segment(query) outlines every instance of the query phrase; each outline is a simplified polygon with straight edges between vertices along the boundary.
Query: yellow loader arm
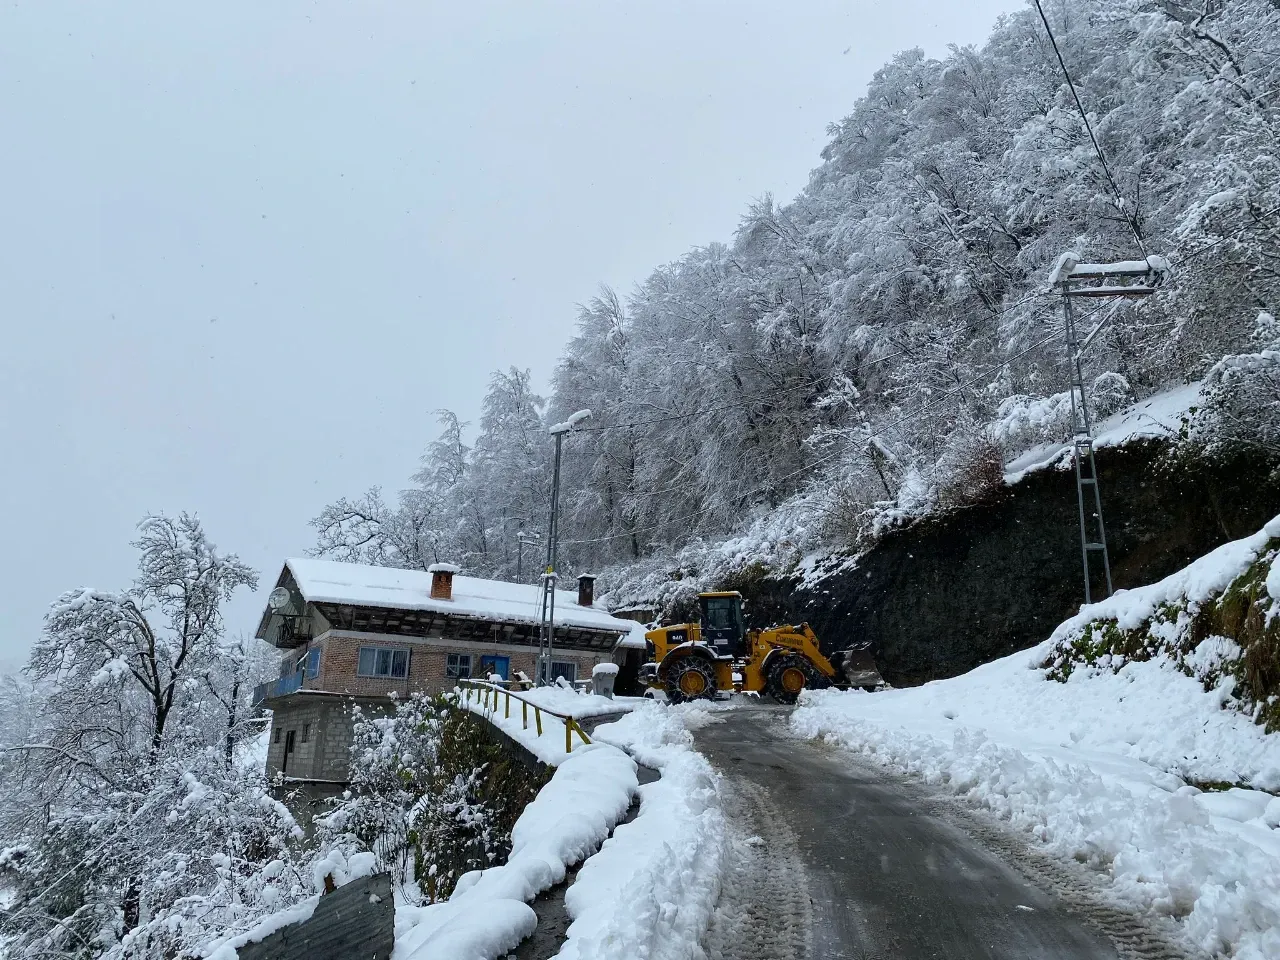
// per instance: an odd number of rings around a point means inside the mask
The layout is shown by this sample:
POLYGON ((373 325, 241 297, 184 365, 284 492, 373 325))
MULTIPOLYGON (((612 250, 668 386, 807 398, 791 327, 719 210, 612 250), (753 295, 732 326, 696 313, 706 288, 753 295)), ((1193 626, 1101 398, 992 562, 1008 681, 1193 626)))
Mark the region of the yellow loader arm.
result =
POLYGON ((762 645, 761 661, 770 648, 783 648, 799 651, 827 678, 834 678, 837 672, 832 664, 820 651, 818 639, 807 622, 799 625, 789 625, 774 627, 759 632, 756 636, 753 645, 762 645))

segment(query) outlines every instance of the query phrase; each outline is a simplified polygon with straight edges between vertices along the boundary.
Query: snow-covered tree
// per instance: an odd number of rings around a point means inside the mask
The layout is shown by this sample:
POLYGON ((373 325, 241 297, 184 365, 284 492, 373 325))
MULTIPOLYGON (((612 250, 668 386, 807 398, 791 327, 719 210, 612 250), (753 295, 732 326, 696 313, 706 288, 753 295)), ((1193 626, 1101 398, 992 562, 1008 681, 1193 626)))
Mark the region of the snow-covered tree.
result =
POLYGON ((139 526, 137 579, 120 593, 84 588, 64 594, 51 608, 26 670, 31 685, 8 684, 4 692, 8 718, 24 709, 25 719, 0 729, 0 879, 14 894, 0 921, 13 956, 173 956, 213 929, 261 909, 256 899, 280 885, 265 868, 297 831, 287 813, 267 795, 262 770, 236 759, 255 728, 247 719, 248 698, 258 658, 246 642, 223 643, 222 605, 238 587, 255 585, 257 575, 233 555, 218 552, 194 515, 146 517, 139 526))

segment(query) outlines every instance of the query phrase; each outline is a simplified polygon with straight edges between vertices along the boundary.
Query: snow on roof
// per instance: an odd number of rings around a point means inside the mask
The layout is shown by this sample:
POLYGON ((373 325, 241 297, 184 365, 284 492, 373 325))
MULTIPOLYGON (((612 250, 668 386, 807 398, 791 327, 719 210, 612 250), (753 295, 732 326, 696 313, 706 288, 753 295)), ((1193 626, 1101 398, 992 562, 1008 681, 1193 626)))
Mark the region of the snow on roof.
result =
MULTIPOLYGON (((524 623, 540 623, 541 586, 454 575, 451 600, 434 599, 430 597, 431 576, 429 572, 307 558, 290 558, 286 562, 305 600, 311 602, 430 611, 524 623)), ((616 618, 601 608, 579 606, 576 591, 556 590, 555 625, 603 630, 628 635, 634 625, 633 621, 616 618)))

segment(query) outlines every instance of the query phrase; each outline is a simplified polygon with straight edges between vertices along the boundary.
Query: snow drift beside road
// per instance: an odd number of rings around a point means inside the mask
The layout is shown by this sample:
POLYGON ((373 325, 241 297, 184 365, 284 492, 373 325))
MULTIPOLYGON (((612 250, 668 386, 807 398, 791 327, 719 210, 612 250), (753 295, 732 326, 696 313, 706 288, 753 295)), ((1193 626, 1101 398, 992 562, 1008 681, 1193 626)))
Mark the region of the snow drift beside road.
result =
POLYGON ((449 901, 418 907, 397 903, 395 960, 488 960, 516 947, 536 926, 536 916, 527 901, 564 879, 566 868, 593 853, 627 811, 637 790, 636 764, 620 749, 602 743, 579 747, 559 764, 552 778, 518 819, 512 833, 512 850, 506 864, 462 875, 449 901))
MULTIPOLYGON (((1186 936, 1203 950, 1241 960, 1280 958, 1280 798, 1254 788, 1204 793, 1184 780, 1241 782, 1272 791, 1280 790, 1280 734, 1268 734, 1238 710, 1224 709, 1224 688, 1205 691, 1200 681, 1181 672, 1168 656, 1124 663, 1118 670, 1076 670, 1064 684, 1047 680, 1040 666, 1056 645, 1052 638, 1035 649, 988 664, 965 675, 918 688, 870 694, 821 691, 806 694, 790 722, 800 735, 825 738, 980 803, 1058 855, 1085 861, 1108 873, 1116 897, 1141 909, 1183 919, 1186 936)), ((1207 599, 1250 565, 1277 523, 1260 534, 1225 546, 1157 585, 1117 594, 1061 625, 1055 638, 1098 616, 1133 626, 1167 600, 1207 599)))
POLYGON ((693 750, 687 727, 707 720, 706 704, 688 704, 673 708, 647 701, 628 716, 596 730, 597 738, 627 748, 638 761, 661 772, 661 780, 640 787, 641 809, 635 821, 619 826, 600 851, 586 862, 566 896, 566 905, 574 921, 559 957, 565 960, 693 960, 704 957, 699 944, 718 896, 726 829, 716 790, 716 776, 707 760, 693 750))

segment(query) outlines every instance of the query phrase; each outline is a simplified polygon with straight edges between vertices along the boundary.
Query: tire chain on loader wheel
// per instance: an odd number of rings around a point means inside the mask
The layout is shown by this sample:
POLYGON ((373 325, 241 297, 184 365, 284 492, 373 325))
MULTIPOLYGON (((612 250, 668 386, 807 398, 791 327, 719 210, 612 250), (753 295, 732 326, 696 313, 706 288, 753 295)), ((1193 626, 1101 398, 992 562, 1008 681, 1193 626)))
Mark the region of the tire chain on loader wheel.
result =
POLYGON ((668 670, 665 687, 669 703, 675 704, 701 698, 714 699, 717 687, 715 668, 700 657, 688 656, 682 658, 668 670), (682 680, 687 677, 686 686, 696 686, 698 676, 702 679, 702 686, 692 691, 682 688, 682 680))
POLYGON ((798 654, 787 654, 776 657, 769 667, 768 675, 766 679, 765 692, 780 704, 795 704, 802 689, 819 689, 829 685, 829 681, 819 672, 807 658, 798 654), (798 687, 794 686, 796 670, 804 680, 798 687))

